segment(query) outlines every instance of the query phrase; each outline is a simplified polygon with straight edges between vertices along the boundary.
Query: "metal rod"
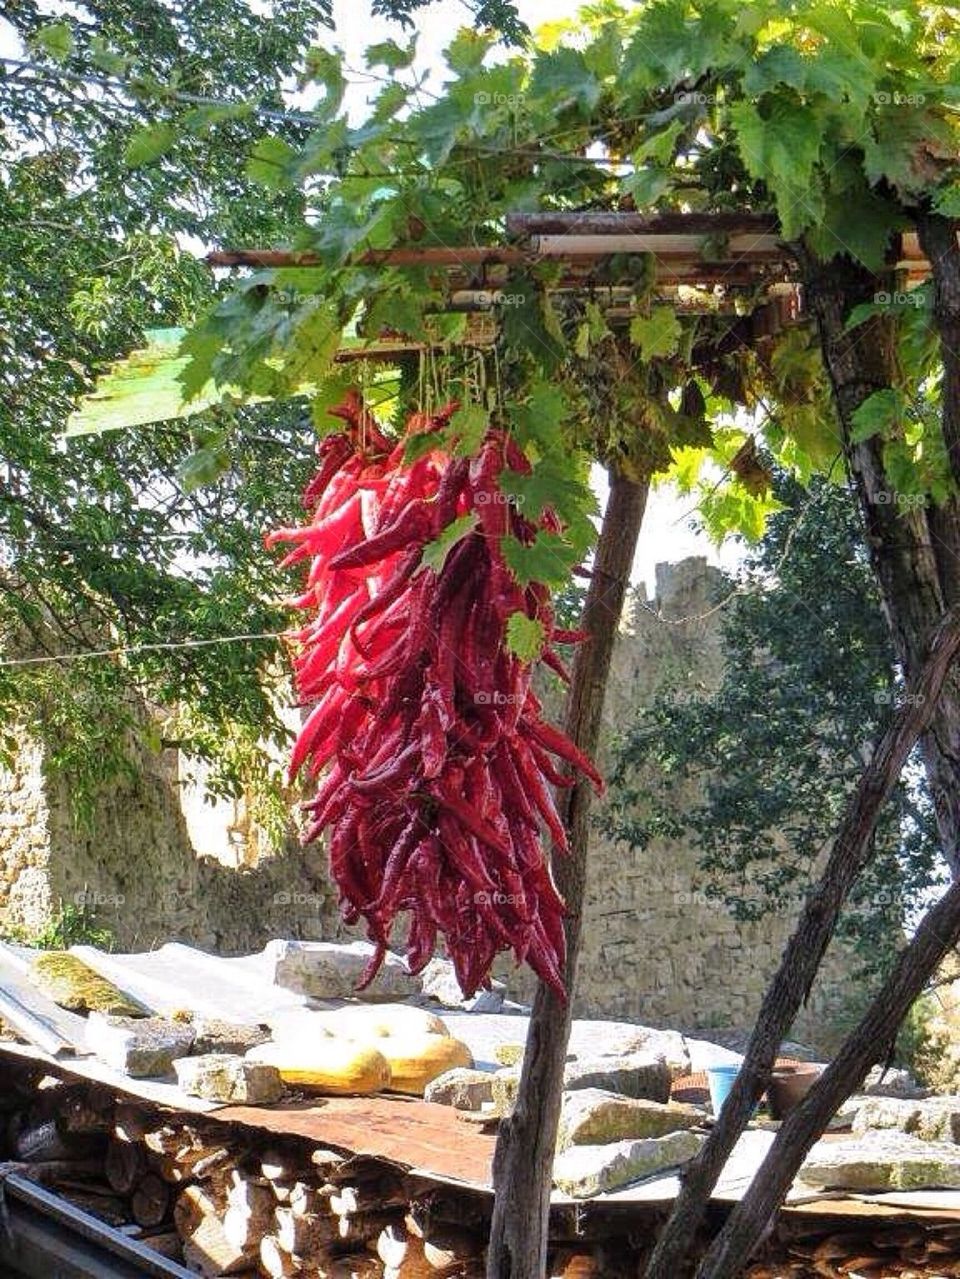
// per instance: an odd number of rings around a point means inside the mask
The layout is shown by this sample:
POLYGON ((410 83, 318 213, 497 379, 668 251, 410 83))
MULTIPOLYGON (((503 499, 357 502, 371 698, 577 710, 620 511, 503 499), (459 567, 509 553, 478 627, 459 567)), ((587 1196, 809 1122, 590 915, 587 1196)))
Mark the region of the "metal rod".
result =
MULTIPOLYGON (((34 1209, 46 1219, 66 1228, 72 1233, 130 1264, 134 1274, 157 1277, 155 1279, 196 1279, 195 1273, 176 1262, 154 1251, 51 1192, 16 1174, 10 1174, 0 1183, 6 1199, 18 1201, 34 1209)), ((12 1221, 14 1236, 17 1224, 12 1221)))

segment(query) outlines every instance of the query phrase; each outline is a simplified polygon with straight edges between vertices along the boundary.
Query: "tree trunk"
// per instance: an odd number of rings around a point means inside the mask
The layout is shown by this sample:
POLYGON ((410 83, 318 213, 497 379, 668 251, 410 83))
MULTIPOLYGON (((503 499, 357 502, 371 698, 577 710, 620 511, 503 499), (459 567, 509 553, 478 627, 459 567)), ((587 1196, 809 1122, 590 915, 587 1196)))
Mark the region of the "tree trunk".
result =
POLYGON ((947 953, 960 939, 960 880, 954 880, 948 891, 921 922, 911 943, 901 952, 893 970, 863 1018, 802 1104, 787 1117, 743 1200, 735 1208, 708 1251, 697 1273, 697 1279, 729 1279, 739 1275, 809 1152, 842 1102, 855 1090, 871 1066, 885 1059, 902 1021, 947 953))
MULTIPOLYGON (((843 446, 859 499, 867 544, 897 656, 908 679, 919 670, 931 638, 946 609, 960 600, 960 507, 955 497, 938 507, 902 501, 886 474, 880 437, 853 443, 853 413, 872 394, 896 383, 896 357, 891 319, 879 314, 849 332, 844 325, 856 304, 873 301, 880 291, 893 289, 892 281, 880 279, 847 258, 824 263, 801 251, 799 255, 807 303, 818 327, 825 368, 830 379, 839 420, 838 447, 843 446)), ((919 745, 935 811, 942 850, 954 876, 960 871, 960 674, 954 674, 945 688, 935 716, 919 745)), ((938 321, 946 320, 949 307, 960 295, 960 284, 939 304, 938 321)), ((944 393, 944 415, 956 420, 959 406, 950 402, 949 380, 944 393)), ((947 441, 960 431, 945 420, 943 433, 947 441)))
MULTIPOLYGON (((539 984, 534 1002, 516 1104, 512 1116, 501 1124, 494 1162, 495 1203, 487 1263, 487 1279, 543 1279, 547 1262, 547 1227, 554 1151, 580 941, 588 840, 588 822, 592 793, 588 782, 581 781, 560 796, 561 812, 570 835, 570 856, 555 861, 556 882, 567 903, 566 1003, 559 1002, 547 988, 539 984)), ((598 747, 605 690, 646 501, 647 488, 611 468, 610 490, 581 622, 590 637, 576 653, 565 719, 565 731, 580 748, 593 755, 598 747)))
POLYGON ((875 827, 881 811, 922 731, 930 721, 946 677, 960 650, 960 608, 945 619, 932 644, 930 654, 918 680, 880 740, 849 804, 822 876, 807 901, 796 928, 785 949, 777 972, 768 988, 738 1076, 702 1151, 683 1173, 681 1191, 647 1266, 646 1279, 673 1279, 685 1261, 718 1178, 768 1081, 781 1043, 806 998, 849 892, 872 853, 875 827))

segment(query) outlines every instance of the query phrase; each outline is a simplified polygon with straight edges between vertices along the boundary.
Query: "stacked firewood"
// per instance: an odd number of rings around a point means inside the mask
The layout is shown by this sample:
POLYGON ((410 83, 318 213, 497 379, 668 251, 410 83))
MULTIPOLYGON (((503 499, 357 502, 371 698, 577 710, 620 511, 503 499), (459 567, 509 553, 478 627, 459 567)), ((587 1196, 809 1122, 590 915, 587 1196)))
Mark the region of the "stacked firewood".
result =
POLYGON ((767 1256, 747 1271, 747 1279, 807 1279, 811 1276, 822 1276, 826 1279, 960 1279, 960 1223, 914 1217, 908 1222, 874 1217, 855 1221, 839 1222, 791 1215, 781 1220, 767 1256))
POLYGON ((482 1275, 483 1232, 448 1223, 415 1206, 416 1184, 379 1160, 349 1157, 334 1151, 313 1150, 299 1143, 283 1148, 269 1148, 230 1167, 228 1175, 195 1182, 183 1189, 175 1209, 175 1220, 184 1244, 184 1262, 207 1275, 234 1275, 248 1270, 274 1279, 306 1274, 321 1279, 430 1279, 473 1279, 482 1275))

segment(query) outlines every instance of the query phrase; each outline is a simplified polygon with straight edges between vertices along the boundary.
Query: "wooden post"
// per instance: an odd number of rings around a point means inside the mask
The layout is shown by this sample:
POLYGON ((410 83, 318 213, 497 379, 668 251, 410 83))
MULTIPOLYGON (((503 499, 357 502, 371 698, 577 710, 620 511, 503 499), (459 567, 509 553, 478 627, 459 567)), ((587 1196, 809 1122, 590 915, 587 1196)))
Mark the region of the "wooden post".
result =
MULTIPOLYGON (((588 820, 592 794, 589 784, 582 781, 560 797, 560 809, 569 833, 570 854, 555 862, 556 882, 568 905, 566 982, 569 1000, 562 1004, 542 983, 536 992, 516 1104, 512 1116, 501 1124, 494 1162, 495 1201, 487 1263, 487 1279, 543 1279, 547 1263, 547 1226, 553 1162, 581 930, 588 841, 588 820)), ((573 668, 564 728, 582 750, 594 754, 599 742, 603 703, 613 653, 649 488, 626 477, 621 471, 611 469, 609 494, 581 623, 591 638, 579 647, 573 668)))

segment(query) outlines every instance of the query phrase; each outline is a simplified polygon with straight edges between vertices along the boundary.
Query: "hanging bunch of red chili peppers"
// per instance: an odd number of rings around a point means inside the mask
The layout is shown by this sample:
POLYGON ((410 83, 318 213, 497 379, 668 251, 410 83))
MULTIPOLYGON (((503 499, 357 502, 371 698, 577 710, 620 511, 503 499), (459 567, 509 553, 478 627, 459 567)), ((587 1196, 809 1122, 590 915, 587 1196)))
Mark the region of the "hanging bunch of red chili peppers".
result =
POLYGON ((414 973, 425 966, 442 934, 465 995, 487 982, 496 953, 509 949, 563 997, 564 905, 553 882, 543 838, 565 851, 567 838, 550 787, 574 784, 563 763, 585 773, 599 791, 603 783, 592 764, 559 730, 544 721, 531 681, 533 666, 508 650, 507 620, 518 611, 542 624, 542 659, 566 677, 552 644, 576 642, 584 636, 555 629, 546 588, 519 585, 504 561, 500 542, 508 533, 528 543, 537 530, 505 495, 497 481, 505 468, 523 472, 529 463, 509 438, 492 428, 472 460, 435 450, 405 464, 406 445, 413 435, 445 428, 455 404, 430 417, 413 415, 404 442, 388 442, 355 391, 334 411, 347 429, 325 437, 319 445, 320 467, 303 496, 313 520, 303 527, 273 531, 266 544, 294 543, 281 565, 310 561, 305 591, 294 603, 312 618, 294 635, 297 690, 303 704, 311 707, 292 752, 291 777, 305 768, 319 784, 309 803, 308 843, 328 829, 331 867, 347 922, 363 919, 377 951, 364 979, 370 981, 381 964, 395 917, 409 911, 408 963, 414 973), (444 554, 425 557, 425 549, 456 520, 464 530, 444 554))

